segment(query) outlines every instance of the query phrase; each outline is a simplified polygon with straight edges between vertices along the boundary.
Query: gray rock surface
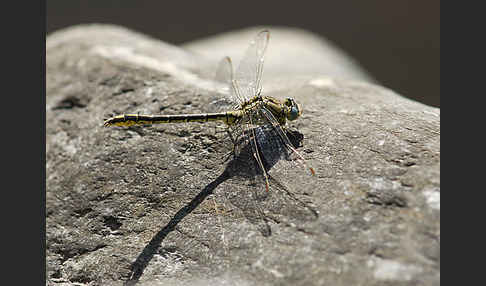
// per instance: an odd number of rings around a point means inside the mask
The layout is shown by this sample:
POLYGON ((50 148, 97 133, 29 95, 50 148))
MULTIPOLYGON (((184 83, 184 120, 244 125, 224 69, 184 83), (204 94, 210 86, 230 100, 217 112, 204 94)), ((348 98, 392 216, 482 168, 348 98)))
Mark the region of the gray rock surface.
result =
POLYGON ((212 56, 205 52, 224 46, 224 54, 235 55, 246 49, 255 29, 225 35, 206 42, 202 40, 185 45, 188 51, 120 27, 105 25, 83 25, 59 31, 47 37, 46 146, 46 244, 47 276, 49 285, 118 285, 138 283, 142 285, 440 285, 440 110, 407 99, 387 89, 370 83, 371 78, 339 52, 311 34, 297 30, 273 28, 264 69, 264 94, 281 97, 292 96, 304 105, 303 117, 290 125, 290 130, 301 136, 298 149, 317 172, 312 177, 302 169, 274 171, 269 194, 261 193, 261 182, 244 172, 246 166, 224 158, 233 146, 224 132, 219 132, 214 123, 121 128, 102 128, 103 119, 114 113, 207 113, 208 103, 218 97, 211 79, 219 51, 212 56), (295 46, 280 44, 295 38, 307 38, 295 46), (306 55, 299 57, 279 57, 274 55, 306 55), (335 66, 321 63, 327 58, 335 66))

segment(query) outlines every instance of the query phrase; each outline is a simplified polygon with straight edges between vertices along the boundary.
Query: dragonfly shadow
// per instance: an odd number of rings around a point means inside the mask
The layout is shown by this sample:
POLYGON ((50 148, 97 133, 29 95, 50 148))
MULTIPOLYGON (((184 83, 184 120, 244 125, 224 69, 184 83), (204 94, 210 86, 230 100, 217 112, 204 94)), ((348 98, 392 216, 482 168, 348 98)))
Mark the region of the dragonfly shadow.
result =
POLYGON ((224 171, 220 176, 210 183, 186 205, 178 211, 166 225, 155 235, 138 256, 131 266, 131 278, 123 285, 135 285, 139 280, 143 272, 158 250, 161 244, 170 232, 174 231, 179 222, 180 222, 195 209, 211 194, 216 187, 229 178, 228 173, 224 171))
MULTIPOLYGON (((179 210, 163 228, 156 234, 152 238, 135 260, 131 266, 131 277, 126 281, 124 285, 133 285, 137 284, 146 267, 158 251, 160 246, 169 233, 175 230, 177 226, 182 220, 199 206, 207 197, 213 193, 214 189, 222 183, 233 177, 237 176, 249 178, 254 178, 262 175, 261 169, 253 156, 251 144, 247 144, 240 149, 239 154, 234 157, 226 166, 222 174, 202 189, 189 203, 179 210)), ((265 146, 260 144, 259 148, 263 150, 262 154, 267 155, 263 157, 264 166, 268 170, 276 163, 276 159, 282 157, 283 153, 277 153, 284 150, 266 150, 272 146, 265 146)), ((295 147, 298 147, 304 136, 297 131, 287 131, 287 135, 295 147)), ((245 217, 252 223, 256 223, 255 213, 261 214, 261 209, 254 210, 245 213, 245 217)), ((262 235, 266 236, 270 235, 270 230, 266 222, 266 218, 262 216, 265 224, 261 230, 262 235)), ((268 134, 268 130, 257 127, 256 134, 269 137, 274 134, 268 134)), ((256 185, 255 180, 252 185, 256 185)), ((243 209, 245 208, 238 202, 243 209)))
MULTIPOLYGON (((256 149, 258 150, 258 154, 266 171, 268 171, 281 160, 289 160, 292 154, 285 146, 285 144, 275 129, 268 125, 266 126, 260 126, 253 129, 249 132, 254 132, 256 139, 256 149)), ((236 144, 238 145, 238 151, 227 165, 225 171, 229 173, 230 176, 253 177, 259 175, 263 175, 263 171, 259 165, 253 150, 254 148, 252 142, 242 142, 238 141, 236 144)), ((285 133, 289 139, 294 148, 300 147, 303 139, 303 134, 295 130, 285 130, 285 133)))
MULTIPOLYGON (((269 204, 280 203, 285 205, 285 199, 281 199, 275 200, 276 192, 280 194, 285 194, 312 213, 311 216, 315 217, 316 212, 307 206, 297 198, 293 196, 291 191, 281 182, 277 178, 270 175, 270 171, 274 166, 278 165, 278 171, 282 166, 282 161, 290 161, 292 151, 286 147, 277 130, 269 126, 260 126, 250 131, 257 139, 255 144, 250 141, 242 143, 232 160, 227 163, 225 171, 228 175, 230 180, 234 179, 231 192, 224 193, 233 206, 237 207, 248 221, 256 226, 263 236, 271 236, 271 230, 267 221, 268 217, 265 213, 266 208, 269 204), (256 152, 258 152, 258 155, 267 174, 270 191, 266 188, 266 180, 262 168, 258 162, 256 152)), ((287 130, 286 134, 295 149, 300 145, 304 137, 300 132, 287 130)), ((284 163, 285 167, 293 168, 295 165, 284 163)))

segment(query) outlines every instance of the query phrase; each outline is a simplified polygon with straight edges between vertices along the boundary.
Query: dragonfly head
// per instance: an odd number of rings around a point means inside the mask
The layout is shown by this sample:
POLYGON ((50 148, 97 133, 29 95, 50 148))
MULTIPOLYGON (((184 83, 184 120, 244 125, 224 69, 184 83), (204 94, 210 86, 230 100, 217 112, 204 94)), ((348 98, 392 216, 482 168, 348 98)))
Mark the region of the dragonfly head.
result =
POLYGON ((296 119, 300 116, 302 112, 301 107, 294 99, 289 97, 290 98, 286 98, 284 102, 285 106, 288 107, 286 114, 287 119, 291 121, 295 120, 296 119))

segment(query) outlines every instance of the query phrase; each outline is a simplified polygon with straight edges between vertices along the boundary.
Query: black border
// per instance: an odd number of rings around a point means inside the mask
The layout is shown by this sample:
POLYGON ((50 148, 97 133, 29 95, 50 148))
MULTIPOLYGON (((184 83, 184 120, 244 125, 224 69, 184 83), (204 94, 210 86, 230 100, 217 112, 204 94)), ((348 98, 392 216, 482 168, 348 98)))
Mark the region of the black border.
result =
POLYGON ((47 22, 46 11, 46 3, 43 1, 39 1, 41 10, 41 23, 40 27, 41 45, 40 59, 41 63, 41 86, 39 90, 43 90, 43 95, 39 97, 41 101, 40 105, 42 108, 40 109, 41 127, 41 138, 42 143, 40 144, 42 149, 41 152, 42 171, 41 178, 42 191, 40 193, 39 201, 42 202, 40 211, 41 213, 41 220, 39 224, 41 227, 41 263, 40 271, 41 279, 46 286, 46 273, 47 269, 46 260, 46 191, 46 136, 46 83, 46 27, 45 23, 47 22))

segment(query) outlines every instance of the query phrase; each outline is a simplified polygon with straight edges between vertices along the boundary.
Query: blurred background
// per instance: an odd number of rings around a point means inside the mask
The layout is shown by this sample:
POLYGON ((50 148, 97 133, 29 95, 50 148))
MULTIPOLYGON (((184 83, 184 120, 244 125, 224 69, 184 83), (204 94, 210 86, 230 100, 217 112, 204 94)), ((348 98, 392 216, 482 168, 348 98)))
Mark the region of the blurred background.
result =
POLYGON ((83 23, 108 23, 121 25, 173 44, 178 44, 227 31, 258 25, 281 25, 302 28, 324 37, 335 44, 352 57, 381 84, 407 97, 431 106, 440 107, 440 0, 414 1, 384 1, 380 0, 354 1, 313 1, 312 4, 301 1, 225 1, 218 4, 213 1, 111 1, 48 0, 46 6, 46 34, 68 26, 83 23), (227 24, 207 24, 209 23, 229 23, 227 24))

